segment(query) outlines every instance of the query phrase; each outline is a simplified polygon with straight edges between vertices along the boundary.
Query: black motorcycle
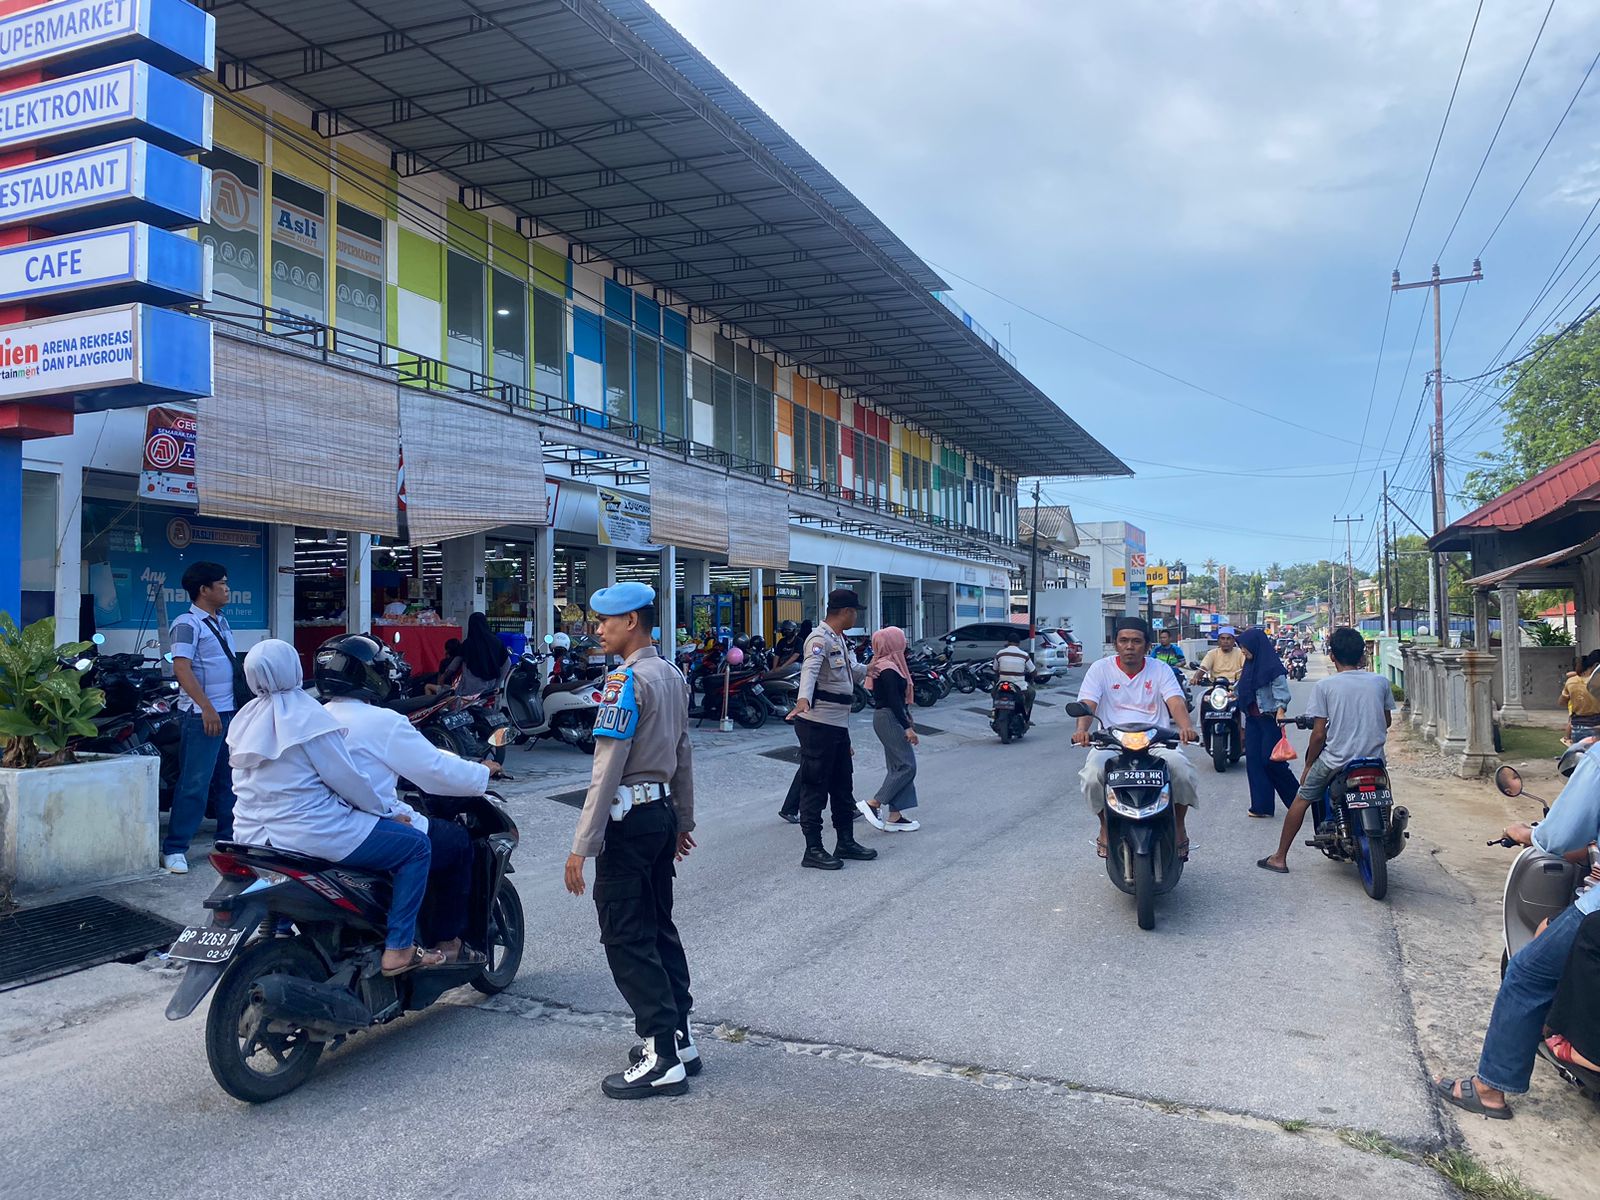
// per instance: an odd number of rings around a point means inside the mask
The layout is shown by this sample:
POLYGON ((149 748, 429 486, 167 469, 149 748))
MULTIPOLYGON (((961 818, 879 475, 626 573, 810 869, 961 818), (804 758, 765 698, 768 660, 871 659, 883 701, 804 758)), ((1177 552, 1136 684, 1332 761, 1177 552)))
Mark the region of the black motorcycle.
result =
POLYGON ((1220 773, 1225 772, 1230 764, 1238 763, 1243 751, 1243 737, 1239 704, 1233 682, 1222 678, 1207 679, 1201 678, 1200 719, 1202 744, 1211 757, 1216 771, 1220 773))
MULTIPOLYGON (((509 877, 519 832, 502 803, 492 795, 465 798, 407 797, 428 819, 460 821, 472 837, 474 875, 465 942, 486 950, 489 962, 429 968, 386 979, 380 972, 392 884, 387 874, 363 871, 282 850, 221 842, 210 858, 222 879, 204 905, 213 913, 210 923, 184 929, 168 955, 186 964, 182 979, 165 1012, 169 1021, 185 1018, 216 987, 206 1022, 206 1056, 217 1083, 236 1099, 256 1104, 282 1096, 306 1082, 324 1050, 338 1045, 351 1035, 431 1005, 445 992, 465 984, 492 996, 512 984, 523 954, 525 927, 521 900, 509 877)), ((425 903, 420 928, 428 928, 429 905, 425 903)))
POLYGON ((1302 652, 1292 652, 1287 662, 1288 674, 1291 680, 1298 681, 1306 679, 1307 670, 1307 656, 1302 652))
MULTIPOLYGON (((1149 752, 1152 746, 1179 746, 1177 734, 1138 726, 1103 726, 1097 717, 1089 735, 1091 745, 1117 752, 1106 766, 1106 867, 1109 878, 1120 891, 1135 897, 1138 926, 1145 931, 1155 928, 1155 897, 1173 890, 1181 877, 1184 866, 1176 845, 1176 820, 1170 796, 1170 776, 1166 762, 1149 752)), ((1087 706, 1075 700, 1067 705, 1067 714, 1079 718, 1093 715, 1087 706)))
MULTIPOLYGON (((1409 810, 1396 804, 1384 761, 1379 758, 1359 758, 1346 763, 1311 807, 1314 836, 1304 844, 1322 851, 1330 860, 1356 863, 1366 893, 1375 900, 1385 899, 1388 882, 1388 862, 1402 853, 1408 836, 1409 810)), ((1311 728, 1314 718, 1302 716, 1291 719, 1299 728, 1311 728)))
POLYGON ((991 726, 1004 745, 1024 736, 1029 724, 1029 714, 1025 689, 1010 681, 1002 681, 995 685, 991 694, 991 726))

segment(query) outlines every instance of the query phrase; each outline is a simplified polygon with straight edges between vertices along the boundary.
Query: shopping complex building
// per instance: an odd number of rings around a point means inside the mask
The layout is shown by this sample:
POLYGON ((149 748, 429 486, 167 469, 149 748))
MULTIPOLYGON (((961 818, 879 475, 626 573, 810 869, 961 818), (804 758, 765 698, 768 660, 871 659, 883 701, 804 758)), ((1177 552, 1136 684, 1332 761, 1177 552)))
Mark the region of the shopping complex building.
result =
POLYGON ((213 252, 215 390, 192 414, 130 410, 79 417, 74 434, 24 446, 24 615, 55 614, 63 638, 97 629, 118 649, 151 642, 187 602, 178 582, 186 561, 222 561, 235 593, 229 617, 246 642, 271 633, 309 646, 339 627, 366 628, 385 611, 434 609, 455 624, 477 609, 507 634, 581 626, 590 594, 618 578, 662 584, 662 630, 710 626, 768 632, 779 618, 812 616, 828 588, 852 584, 867 598, 868 618, 931 635, 967 620, 1006 619, 1018 570, 1018 480, 1025 476, 1106 476, 1128 469, 1022 375, 1009 354, 953 304, 945 282, 647 5, 631 0, 213 0, 217 39, 209 222, 196 233, 213 252))

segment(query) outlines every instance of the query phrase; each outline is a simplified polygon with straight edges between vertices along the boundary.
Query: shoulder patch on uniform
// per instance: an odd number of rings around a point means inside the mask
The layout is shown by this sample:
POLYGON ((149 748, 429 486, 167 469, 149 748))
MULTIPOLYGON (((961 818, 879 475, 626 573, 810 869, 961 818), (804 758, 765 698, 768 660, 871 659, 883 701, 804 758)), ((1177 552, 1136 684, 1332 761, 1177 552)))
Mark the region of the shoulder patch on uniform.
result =
POLYGON ((821 656, 826 652, 823 644, 819 642, 812 647, 812 654, 815 656, 821 656))
POLYGON ((594 736, 618 739, 632 738, 637 730, 639 716, 632 668, 625 667, 607 675, 601 689, 601 704, 596 714, 594 728, 594 736))

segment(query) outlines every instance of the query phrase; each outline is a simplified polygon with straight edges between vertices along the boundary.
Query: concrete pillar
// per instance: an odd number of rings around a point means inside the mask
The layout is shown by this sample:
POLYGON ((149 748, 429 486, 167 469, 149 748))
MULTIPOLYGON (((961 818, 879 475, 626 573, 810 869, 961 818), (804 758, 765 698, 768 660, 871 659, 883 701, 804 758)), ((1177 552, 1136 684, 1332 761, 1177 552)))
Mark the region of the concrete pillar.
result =
POLYGON ((1459 655, 1467 726, 1464 748, 1455 765, 1456 772, 1460 777, 1473 778, 1492 775, 1500 763, 1493 746, 1493 721, 1492 678, 1495 665, 1494 656, 1473 649, 1459 655))
POLYGON ((1486 589, 1477 589, 1473 593, 1474 615, 1474 650, 1486 652, 1491 649, 1489 596, 1486 589))
MULTIPOLYGON (((57 643, 81 641, 80 620, 80 597, 84 591, 81 526, 83 471, 68 462, 63 468, 59 477, 56 511, 56 543, 59 548, 59 559, 56 572, 54 608, 57 643)), ((172 579, 166 586, 181 591, 181 582, 172 579)), ((159 636, 164 640, 167 631, 161 630, 159 636)))
POLYGON ((919 578, 912 578, 910 582, 911 586, 911 592, 909 608, 910 630, 910 640, 915 641, 920 641, 926 636, 924 630, 924 610, 922 593, 923 583, 919 578))
POLYGON ((1422 700, 1420 735, 1425 741, 1432 742, 1436 740, 1438 725, 1438 693, 1437 666, 1432 649, 1422 649, 1417 656, 1421 669, 1421 686, 1418 698, 1422 700))
POLYGON ((1521 640, 1519 618, 1518 587, 1507 585, 1499 589, 1502 636, 1501 660, 1503 675, 1503 704, 1501 712, 1502 725, 1524 724, 1529 718, 1522 701, 1521 640))
POLYGON ((596 592, 614 585, 617 580, 617 563, 616 550, 611 547, 599 547, 586 550, 585 555, 587 563, 586 578, 588 597, 592 597, 596 592))
POLYGON ((1414 664, 1414 648, 1408 643, 1400 643, 1399 650, 1401 663, 1403 699, 1399 707, 1399 718, 1410 724, 1415 708, 1413 690, 1415 685, 1416 675, 1414 664))
POLYGON ((660 647, 662 656, 670 662, 676 662, 676 633, 678 622, 675 585, 677 554, 675 547, 668 545, 662 547, 659 552, 661 586, 658 590, 657 603, 657 613, 660 630, 660 647))
POLYGON ((826 613, 827 596, 833 587, 831 567, 820 563, 817 567, 817 579, 816 612, 813 619, 816 624, 820 624, 826 613))
POLYGON ((533 558, 534 586, 534 605, 533 634, 536 641, 542 644, 542 639, 547 635, 552 635, 557 628, 554 598, 554 551, 555 535, 553 527, 545 526, 535 530, 533 558))
POLYGON ((295 527, 291 525, 275 525, 270 528, 269 572, 266 584, 267 592, 268 636, 293 643, 294 637, 295 565, 295 527))
POLYGON ((765 599, 764 594, 765 572, 762 568, 752 568, 749 572, 749 602, 747 608, 748 633, 752 636, 765 636, 765 599))
POLYGON ((1453 762, 1463 757, 1466 751, 1468 726, 1467 692, 1460 657, 1463 651, 1448 651, 1440 654, 1443 681, 1441 710, 1438 725, 1438 738, 1441 751, 1453 762))
POLYGON ((711 590, 710 575, 710 560, 705 557, 694 557, 686 555, 683 558, 684 574, 684 586, 686 597, 709 594, 711 590))
POLYGON ((882 578, 879 572, 867 572, 865 581, 866 593, 862 598, 866 606, 866 612, 861 616, 859 623, 870 632, 883 626, 882 592, 882 578))
POLYGON ((441 598, 441 614, 448 623, 465 626, 472 612, 486 612, 486 536, 482 533, 444 540, 441 544, 443 559, 441 598))
POLYGON ((369 633, 372 629, 371 559, 372 535, 347 531, 346 582, 346 630, 352 633, 369 633))

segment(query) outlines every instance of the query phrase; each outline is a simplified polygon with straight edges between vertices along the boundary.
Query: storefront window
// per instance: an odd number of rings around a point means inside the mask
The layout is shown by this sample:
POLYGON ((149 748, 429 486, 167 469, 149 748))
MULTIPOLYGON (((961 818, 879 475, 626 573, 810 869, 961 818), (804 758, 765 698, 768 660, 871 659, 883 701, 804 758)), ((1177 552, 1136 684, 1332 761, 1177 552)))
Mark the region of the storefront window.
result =
POLYGON ((272 179, 272 305, 277 309, 321 323, 327 318, 326 271, 326 196, 320 191, 274 171, 272 179))
POLYGON ((626 422, 633 420, 630 378, 631 371, 630 336, 626 327, 609 319, 605 324, 604 336, 605 410, 613 419, 626 422))
POLYGON ((221 150, 203 156, 201 162, 212 169, 211 222, 200 228, 201 243, 212 248, 215 297, 210 307, 223 312, 249 311, 240 301, 259 303, 262 297, 261 262, 261 169, 258 165, 221 150))
POLYGON ((773 413, 773 398, 769 387, 758 386, 755 393, 754 410, 754 427, 755 457, 757 461, 770 465, 774 462, 773 413))
POLYGON ((726 370, 719 369, 715 372, 713 384, 714 430, 714 446, 719 450, 732 451, 734 441, 734 399, 733 378, 726 370))
POLYGON ((446 358, 450 368, 447 376, 451 384, 458 387, 472 386, 467 371, 483 374, 486 369, 485 351, 486 331, 484 266, 473 259, 449 250, 447 256, 446 358))
POLYGON ((685 360, 682 350, 664 346, 662 350, 662 375, 663 427, 668 436, 676 438, 688 437, 689 431, 686 414, 685 381, 685 360))
POLYGON ((54 615, 57 559, 56 548, 59 478, 56 474, 24 470, 22 476, 21 567, 21 624, 25 625, 44 617, 54 615))
POLYGON ((734 453, 742 459, 749 460, 754 458, 753 429, 753 385, 747 378, 736 378, 734 385, 734 453))
POLYGON ((494 313, 492 346, 493 366, 490 373, 498 382, 523 386, 528 385, 527 364, 527 288, 515 278, 495 270, 492 274, 492 300, 494 313))
MULTIPOLYGON (((337 204, 335 322, 337 328, 380 342, 385 339, 383 266, 384 262, 384 226, 381 218, 341 202, 337 204)), ((376 362, 380 357, 378 347, 355 338, 341 342, 340 348, 344 353, 376 362)))
POLYGON ((644 335, 635 338, 635 384, 637 403, 637 421, 649 428, 660 429, 662 425, 660 402, 660 343, 644 335))
POLYGON ((560 298, 542 290, 535 289, 533 296, 534 328, 534 389, 543 397, 559 399, 565 396, 566 355, 565 344, 565 305, 560 298))

